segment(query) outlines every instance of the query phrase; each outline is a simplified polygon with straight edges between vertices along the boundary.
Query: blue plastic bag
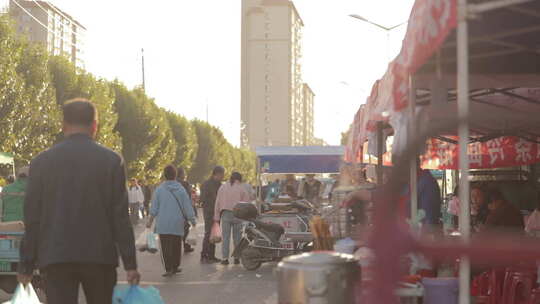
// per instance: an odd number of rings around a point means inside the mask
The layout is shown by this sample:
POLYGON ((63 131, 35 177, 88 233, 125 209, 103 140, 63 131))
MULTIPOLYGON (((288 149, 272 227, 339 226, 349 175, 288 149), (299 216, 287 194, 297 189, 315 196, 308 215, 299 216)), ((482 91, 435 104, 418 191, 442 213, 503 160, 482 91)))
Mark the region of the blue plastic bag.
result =
POLYGON ((154 287, 149 287, 143 288, 139 286, 127 286, 116 286, 114 291, 113 298, 113 304, 165 304, 160 295, 159 291, 154 287))

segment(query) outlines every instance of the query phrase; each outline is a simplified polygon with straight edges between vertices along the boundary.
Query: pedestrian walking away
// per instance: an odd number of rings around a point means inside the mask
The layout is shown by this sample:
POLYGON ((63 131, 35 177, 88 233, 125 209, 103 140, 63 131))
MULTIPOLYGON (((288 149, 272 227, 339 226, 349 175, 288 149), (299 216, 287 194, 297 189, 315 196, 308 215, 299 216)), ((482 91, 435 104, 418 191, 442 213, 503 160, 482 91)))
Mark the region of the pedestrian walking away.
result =
POLYGON ((65 140, 39 155, 31 162, 26 196, 24 204, 24 215, 25 233, 20 248, 19 283, 28 284, 36 267, 45 278, 45 291, 48 304, 71 304, 78 303, 79 284, 83 286, 87 304, 110 304, 117 277, 116 271, 119 253, 127 273, 127 281, 134 285, 139 284, 140 276, 137 271, 136 254, 133 230, 129 220, 125 170, 124 163, 119 155, 97 144, 94 140, 97 128, 97 116, 96 109, 90 101, 78 99, 67 102, 63 105, 64 124, 63 129, 65 140))
POLYGON ((150 187, 147 183, 146 181, 141 181, 140 185, 143 193, 144 199, 142 211, 143 217, 149 217, 150 203, 152 196, 152 191, 150 187))
MULTIPOLYGON (((193 203, 192 189, 191 185, 186 181, 185 171, 182 167, 178 167, 177 170, 177 180, 184 188, 189 198, 192 203, 193 209, 195 213, 195 217, 197 217, 197 209, 194 202, 193 203)), ((184 252, 186 253, 190 253, 194 251, 195 250, 187 241, 191 227, 190 226, 186 221, 185 225, 183 241, 184 248, 184 252)))
POLYGON ((205 230, 203 242, 203 248, 201 254, 201 263, 216 263, 221 261, 215 257, 215 244, 210 243, 210 236, 214 218, 215 205, 217 194, 225 175, 225 171, 223 167, 217 165, 212 172, 212 176, 207 181, 202 184, 201 189, 200 201, 202 202, 205 230))
MULTIPOLYGON (((239 244, 241 237, 241 227, 242 223, 240 219, 235 218, 233 214, 233 210, 236 204, 240 202, 246 202, 250 201, 250 196, 242 182, 242 175, 235 171, 231 176, 229 182, 221 186, 218 192, 216 200, 214 219, 217 222, 221 222, 223 243, 222 246, 222 257, 223 255, 222 265, 229 265, 230 242, 231 234, 232 233, 235 248, 239 244)), ((239 260, 235 258, 235 264, 239 264, 239 260)))
POLYGON ((164 277, 169 277, 181 271, 180 267, 181 261, 182 240, 184 236, 184 230, 187 222, 196 225, 196 220, 191 201, 187 193, 182 185, 176 181, 177 175, 177 169, 172 165, 168 165, 164 170, 163 174, 165 181, 155 190, 151 205, 150 216, 147 224, 147 228, 151 227, 154 220, 156 218, 155 233, 159 234, 161 245, 161 252, 165 269, 164 277))
POLYGON ((145 199, 144 194, 136 179, 132 178, 130 182, 128 193, 129 203, 129 211, 132 224, 135 225, 138 223, 139 218, 139 214, 140 208, 143 203, 145 199))

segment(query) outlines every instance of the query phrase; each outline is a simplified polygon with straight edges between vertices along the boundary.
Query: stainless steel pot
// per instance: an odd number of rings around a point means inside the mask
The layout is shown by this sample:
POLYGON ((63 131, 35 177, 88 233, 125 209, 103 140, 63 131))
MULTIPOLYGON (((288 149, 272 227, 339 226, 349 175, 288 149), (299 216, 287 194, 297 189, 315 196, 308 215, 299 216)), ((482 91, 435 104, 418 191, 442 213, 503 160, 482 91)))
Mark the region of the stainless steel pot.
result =
POLYGON ((278 304, 351 304, 355 303, 355 288, 360 277, 360 269, 356 259, 351 255, 343 254, 332 252, 314 252, 289 257, 280 262, 277 269, 278 283, 278 304))

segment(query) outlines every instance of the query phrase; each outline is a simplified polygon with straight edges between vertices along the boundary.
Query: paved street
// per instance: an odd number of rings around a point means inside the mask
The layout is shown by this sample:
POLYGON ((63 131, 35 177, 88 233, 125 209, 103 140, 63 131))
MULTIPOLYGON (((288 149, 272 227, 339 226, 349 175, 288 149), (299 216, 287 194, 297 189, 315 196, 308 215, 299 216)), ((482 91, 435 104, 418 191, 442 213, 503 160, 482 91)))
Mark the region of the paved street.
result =
MULTIPOLYGON (((183 256, 182 263, 183 272, 172 278, 166 279, 161 276, 164 271, 159 254, 139 253, 138 259, 142 278, 142 285, 152 285, 159 289, 166 304, 186 303, 193 304, 227 304, 276 303, 276 288, 274 272, 275 264, 266 264, 255 272, 246 271, 240 265, 231 265, 227 267, 219 265, 201 265, 199 262, 201 241, 204 227, 200 223, 193 233, 197 235, 197 251, 183 256)), ((125 284, 125 273, 119 272, 119 284, 125 284)), ((9 295, 1 293, 0 302, 9 300, 9 295)), ((139 225, 136 230, 137 236, 144 229, 139 225)), ((85 303, 82 296, 80 303, 85 303)), ((220 249, 218 248, 218 257, 220 257, 220 249)))
MULTIPOLYGON (((231 265, 227 267, 219 265, 203 265, 199 264, 201 242, 203 235, 203 225, 199 224, 193 233, 197 235, 197 248, 195 252, 183 256, 182 263, 183 272, 170 279, 166 279, 161 276, 164 271, 158 254, 143 253, 139 255, 140 270, 143 277, 142 285, 152 285, 159 289, 166 303, 188 303, 192 304, 225 303, 245 304, 252 303, 276 303, 275 293, 276 287, 274 273, 275 264, 266 264, 255 272, 246 271, 240 265, 231 265)), ((124 274, 120 274, 121 281, 125 278, 124 274)), ((220 248, 217 249, 219 258, 220 248)))

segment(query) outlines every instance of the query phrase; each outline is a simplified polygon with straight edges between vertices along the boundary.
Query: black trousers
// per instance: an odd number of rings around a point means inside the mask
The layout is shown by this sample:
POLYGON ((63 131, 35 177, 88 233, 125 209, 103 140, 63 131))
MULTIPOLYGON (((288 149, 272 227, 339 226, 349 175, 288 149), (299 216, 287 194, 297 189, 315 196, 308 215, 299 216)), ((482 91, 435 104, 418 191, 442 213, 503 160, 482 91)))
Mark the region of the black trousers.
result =
POLYGON ((44 277, 45 292, 47 297, 47 304, 77 304, 79 296, 79 287, 81 284, 88 304, 112 304, 112 300, 113 290, 117 282, 117 276, 116 267, 111 265, 85 264, 79 264, 68 263, 64 264, 59 264, 51 265, 42 270, 44 277))
POLYGON ((211 211, 204 210, 204 214, 203 212, 204 217, 205 231, 203 242, 203 246, 201 254, 202 259, 203 258, 214 258, 215 256, 215 248, 216 248, 215 244, 210 243, 210 239, 211 229, 213 224, 213 220, 214 214, 213 210, 211 211))
POLYGON ((181 261, 182 249, 182 237, 177 235, 160 234, 159 236, 160 238, 162 255, 166 271, 169 272, 175 271, 180 265, 181 261))

